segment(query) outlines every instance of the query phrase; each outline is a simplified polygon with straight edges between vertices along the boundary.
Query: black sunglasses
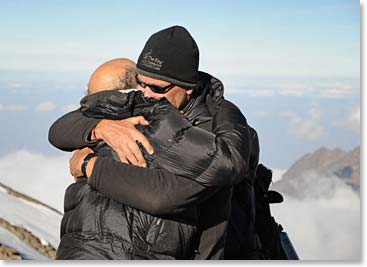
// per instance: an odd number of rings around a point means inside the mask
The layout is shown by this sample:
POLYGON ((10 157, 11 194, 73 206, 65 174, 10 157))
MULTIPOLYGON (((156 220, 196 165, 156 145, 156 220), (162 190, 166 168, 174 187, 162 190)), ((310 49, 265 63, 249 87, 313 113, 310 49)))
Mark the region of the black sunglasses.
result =
POLYGON ((136 75, 136 80, 138 85, 143 88, 149 87, 154 93, 163 94, 167 92, 175 86, 175 84, 170 84, 166 86, 162 87, 157 85, 149 84, 146 83, 142 81, 136 75))

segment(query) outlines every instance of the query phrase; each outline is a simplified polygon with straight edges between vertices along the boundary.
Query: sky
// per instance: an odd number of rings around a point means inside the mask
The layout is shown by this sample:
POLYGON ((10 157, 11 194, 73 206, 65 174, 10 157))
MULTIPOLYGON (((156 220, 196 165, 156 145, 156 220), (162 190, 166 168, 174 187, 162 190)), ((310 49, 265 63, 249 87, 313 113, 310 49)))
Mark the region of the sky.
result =
POLYGON ((300 157, 321 147, 338 147, 348 150, 360 145, 360 24, 359 1, 346 0, 300 1, 215 1, 154 1, 28 1, 4 0, 0 5, 0 120, 4 142, 0 149, 0 157, 22 150, 46 155, 62 155, 47 142, 47 133, 51 123, 66 112, 78 107, 79 100, 84 95, 89 76, 99 65, 113 58, 124 57, 136 60, 150 35, 164 28, 174 25, 182 25, 188 29, 198 44, 200 51, 200 70, 208 72, 222 80, 225 87, 225 97, 239 106, 250 124, 259 132, 261 151, 260 160, 273 169, 286 169, 300 157))

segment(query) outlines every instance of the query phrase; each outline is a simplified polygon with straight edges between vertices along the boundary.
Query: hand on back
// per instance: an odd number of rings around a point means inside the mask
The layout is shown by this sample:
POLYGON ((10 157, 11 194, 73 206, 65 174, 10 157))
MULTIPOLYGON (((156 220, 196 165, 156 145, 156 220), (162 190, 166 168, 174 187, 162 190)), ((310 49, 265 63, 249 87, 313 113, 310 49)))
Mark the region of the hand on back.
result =
POLYGON ((154 152, 153 148, 146 137, 139 131, 134 127, 139 124, 148 126, 149 122, 145 120, 143 116, 138 116, 130 118, 121 120, 102 120, 96 127, 94 131, 95 138, 99 140, 104 140, 110 147, 114 149, 119 156, 120 160, 125 163, 135 165, 135 166, 146 167, 146 162, 138 145, 136 141, 140 142, 144 146, 148 153, 152 154, 154 152))

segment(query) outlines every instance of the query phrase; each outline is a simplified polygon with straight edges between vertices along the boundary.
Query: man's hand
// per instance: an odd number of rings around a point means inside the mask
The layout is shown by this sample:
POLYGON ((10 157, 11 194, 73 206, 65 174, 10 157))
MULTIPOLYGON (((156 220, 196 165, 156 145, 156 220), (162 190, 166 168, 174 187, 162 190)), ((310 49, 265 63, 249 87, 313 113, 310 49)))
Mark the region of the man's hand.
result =
POLYGON ((149 125, 148 121, 145 120, 143 116, 139 116, 121 120, 103 120, 98 124, 94 130, 94 134, 96 139, 101 139, 105 141, 108 145, 114 149, 119 156, 120 160, 125 163, 130 164, 137 166, 146 167, 146 162, 136 142, 137 140, 144 146, 148 153, 153 154, 154 152, 153 148, 146 137, 134 127, 138 124, 145 125, 149 125))
MULTIPOLYGON (((74 180, 76 181, 77 177, 83 176, 83 174, 81 170, 81 168, 84 158, 89 154, 94 152, 92 149, 88 148, 82 148, 84 149, 76 150, 75 150, 69 162, 70 173, 74 176, 74 180)), ((91 171, 90 170, 89 177, 91 173, 91 171)), ((92 157, 91 161, 93 159, 92 157)), ((88 170, 87 173, 88 175, 88 170)))

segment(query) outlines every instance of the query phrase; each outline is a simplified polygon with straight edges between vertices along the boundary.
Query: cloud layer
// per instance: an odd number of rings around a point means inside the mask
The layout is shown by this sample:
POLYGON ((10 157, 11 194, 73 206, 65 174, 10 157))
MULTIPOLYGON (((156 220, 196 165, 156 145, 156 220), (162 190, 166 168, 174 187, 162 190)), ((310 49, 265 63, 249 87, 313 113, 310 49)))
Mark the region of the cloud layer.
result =
POLYGON ((358 134, 360 134, 360 116, 361 110, 360 112, 360 107, 356 107, 350 116, 347 121, 347 126, 348 126, 354 131, 358 134))
POLYGON ((289 128, 289 132, 304 139, 309 140, 315 140, 319 138, 325 134, 325 130, 322 123, 322 113, 318 110, 313 108, 308 111, 306 117, 301 117, 297 115, 293 114, 289 128))
POLYGON ((25 106, 16 104, 1 104, 0 102, 0 112, 17 112, 25 110, 26 108, 25 106))
POLYGON ((36 111, 45 112, 53 111, 55 108, 55 104, 51 101, 46 101, 48 102, 43 102, 37 105, 35 108, 36 111))
POLYGON ((288 126, 288 133, 302 139, 312 141, 316 140, 320 138, 326 134, 326 130, 324 124, 322 120, 324 114, 319 110, 315 108, 310 108, 303 116, 295 112, 290 111, 282 112, 257 112, 257 117, 283 117, 291 119, 288 126))
POLYGON ((357 260, 361 258, 361 235, 360 212, 360 196, 348 186, 338 179, 330 177, 322 177, 318 176, 318 180, 313 177, 305 177, 299 186, 303 185, 307 193, 308 197, 301 199, 296 198, 283 194, 285 199, 284 203, 272 206, 272 212, 278 223, 280 223, 288 234, 300 258, 304 260, 357 260))
POLYGON ((63 212, 63 201, 65 189, 73 180, 69 172, 68 165, 69 156, 66 152, 64 156, 47 156, 42 154, 34 153, 25 150, 21 150, 5 156, 0 157, 0 182, 1 182, 21 192, 29 195, 44 202, 49 204, 59 210, 63 212))
MULTIPOLYGON (((225 94, 242 94, 254 97, 269 97, 280 96, 301 97, 322 98, 343 99, 359 93, 359 80, 343 81, 321 81, 308 81, 306 80, 301 82, 279 81, 276 79, 269 81, 259 82, 263 79, 258 79, 257 81, 247 80, 239 83, 237 78, 237 83, 229 82, 225 87, 225 94)), ((231 79, 227 78, 227 81, 234 81, 231 79)))

